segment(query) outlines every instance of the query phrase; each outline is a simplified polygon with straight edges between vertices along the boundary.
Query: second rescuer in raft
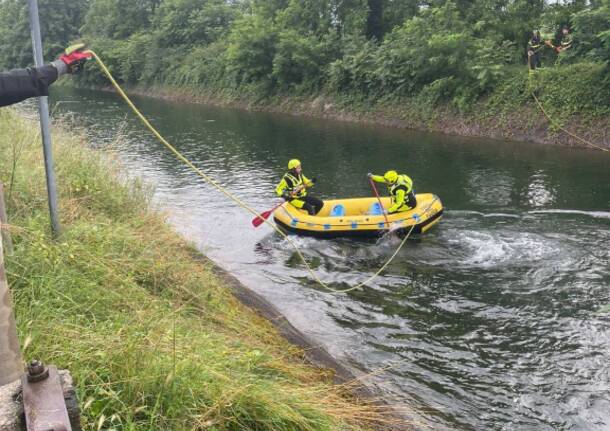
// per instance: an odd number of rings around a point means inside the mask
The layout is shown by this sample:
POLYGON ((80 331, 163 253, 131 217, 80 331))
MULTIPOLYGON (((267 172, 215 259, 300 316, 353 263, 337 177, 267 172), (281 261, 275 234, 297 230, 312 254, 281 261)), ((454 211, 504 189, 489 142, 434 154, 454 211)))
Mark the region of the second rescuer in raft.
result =
POLYGON ((367 176, 374 181, 379 183, 383 183, 387 185, 392 201, 391 207, 387 209, 388 214, 405 211, 415 208, 417 204, 415 195, 413 191, 413 183, 410 177, 403 174, 399 175, 395 170, 388 170, 383 176, 375 175, 368 173, 367 176))
POLYGON ((305 209, 309 215, 316 215, 322 208, 324 204, 322 200, 308 194, 306 189, 313 186, 316 178, 308 179, 302 172, 301 162, 297 159, 293 159, 288 162, 288 172, 285 173, 282 179, 276 188, 277 195, 283 198, 296 208, 305 209))

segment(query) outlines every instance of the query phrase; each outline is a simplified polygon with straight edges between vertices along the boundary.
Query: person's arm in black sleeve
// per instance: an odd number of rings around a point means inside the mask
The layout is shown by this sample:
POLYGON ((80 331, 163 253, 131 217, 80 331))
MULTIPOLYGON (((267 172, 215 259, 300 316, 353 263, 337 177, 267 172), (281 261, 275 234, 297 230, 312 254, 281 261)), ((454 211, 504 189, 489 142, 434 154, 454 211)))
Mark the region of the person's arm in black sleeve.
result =
POLYGON ((67 71, 67 67, 62 61, 58 60, 50 64, 37 68, 18 69, 7 72, 0 73, 0 106, 5 106, 22 101, 31 97, 48 96, 49 86, 58 79, 59 76, 67 71))
POLYGON ((37 68, 17 69, 8 72, 0 73, 0 107, 19 102, 31 97, 48 96, 49 86, 65 73, 75 73, 82 69, 86 60, 92 58, 92 53, 85 50, 85 44, 76 44, 67 48, 59 58, 51 63, 37 68))

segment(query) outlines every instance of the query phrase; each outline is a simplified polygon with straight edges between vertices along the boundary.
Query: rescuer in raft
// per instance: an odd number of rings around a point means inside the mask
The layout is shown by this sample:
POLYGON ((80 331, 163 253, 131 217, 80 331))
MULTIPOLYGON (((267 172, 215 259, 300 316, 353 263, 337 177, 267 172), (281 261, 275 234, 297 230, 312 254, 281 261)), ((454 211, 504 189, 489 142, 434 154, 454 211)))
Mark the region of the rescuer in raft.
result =
POLYGON ((296 208, 305 209, 309 215, 317 215, 324 205, 323 201, 307 193, 307 189, 312 187, 316 181, 316 178, 308 179, 302 172, 301 162, 297 159, 293 159, 288 162, 288 172, 285 173, 282 179, 276 188, 277 195, 283 198, 296 208))
POLYGON ((367 174, 368 178, 376 182, 386 184, 392 200, 392 205, 387 209, 388 214, 406 211, 415 208, 417 204, 415 195, 413 191, 413 183, 411 178, 403 174, 399 175, 395 170, 388 170, 383 176, 375 175, 371 173, 367 174))
POLYGON ((17 69, 0 73, 0 106, 5 106, 22 101, 31 97, 48 96, 49 92, 49 86, 65 73, 76 73, 82 69, 85 61, 93 56, 84 50, 85 44, 78 44, 67 48, 63 54, 56 60, 46 65, 35 68, 17 69))

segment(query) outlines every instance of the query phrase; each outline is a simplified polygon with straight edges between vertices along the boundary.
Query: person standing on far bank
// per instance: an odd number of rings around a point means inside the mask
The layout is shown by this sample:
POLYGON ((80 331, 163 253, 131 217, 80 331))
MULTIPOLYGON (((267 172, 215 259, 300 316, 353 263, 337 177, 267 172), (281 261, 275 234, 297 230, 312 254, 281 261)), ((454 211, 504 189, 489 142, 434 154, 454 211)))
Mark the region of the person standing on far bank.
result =
POLYGON ((543 41, 539 30, 535 30, 537 31, 532 31, 531 37, 528 43, 528 51, 527 49, 529 71, 532 71, 541 66, 541 51, 545 45, 543 41))

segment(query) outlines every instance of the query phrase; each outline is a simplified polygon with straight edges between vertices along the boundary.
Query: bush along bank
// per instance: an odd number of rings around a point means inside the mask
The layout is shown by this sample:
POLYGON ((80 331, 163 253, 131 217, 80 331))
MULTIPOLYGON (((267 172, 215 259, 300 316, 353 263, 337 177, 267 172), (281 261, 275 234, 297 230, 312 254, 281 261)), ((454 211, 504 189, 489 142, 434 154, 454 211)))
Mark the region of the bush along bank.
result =
MULTIPOLYGON (((548 4, 541 1, 504 3, 445 1, 423 6, 387 1, 293 1, 261 0, 234 3, 212 0, 163 0, 154 7, 140 6, 122 7, 114 0, 95 0, 86 11, 81 36, 100 54, 120 82, 141 92, 253 108, 378 123, 452 133, 575 145, 583 145, 559 130, 564 127, 602 146, 610 146, 608 135, 610 116, 610 2, 548 4), (545 40, 556 46, 573 39, 572 46, 560 54, 543 44, 539 51, 543 68, 528 73, 525 50, 533 30, 541 29, 545 40), (554 122, 548 122, 531 95, 535 93, 554 122), (569 37, 559 30, 569 28, 569 37)), ((80 79, 82 85, 107 86, 106 79, 94 64, 80 79)))
POLYGON ((282 339, 270 323, 239 303, 231 294, 214 268, 165 224, 162 215, 150 211, 146 188, 140 182, 123 179, 111 154, 88 149, 83 139, 54 129, 55 154, 63 232, 56 242, 50 238, 43 165, 36 125, 5 108, 0 111, 0 180, 4 181, 15 253, 6 259, 8 279, 13 292, 18 329, 26 359, 39 358, 72 371, 82 407, 85 429, 342 430, 372 429, 386 421, 387 411, 365 401, 352 399, 349 385, 332 385, 332 372, 312 367, 304 362, 302 352, 282 339))
MULTIPOLYGON (((606 106, 610 96, 610 82, 605 64, 581 63, 557 69, 541 69, 531 75, 525 68, 514 68, 509 75, 491 94, 477 101, 468 110, 458 109, 455 105, 441 101, 433 91, 425 91, 415 97, 367 97, 355 92, 326 92, 299 95, 284 93, 263 96, 255 89, 248 87, 240 90, 211 88, 187 85, 154 84, 150 86, 129 84, 123 84, 130 93, 171 100, 184 101, 258 111, 263 111, 411 129, 456 135, 531 142, 593 149, 597 146, 610 150, 610 109, 606 106), (537 104, 533 95, 537 96, 550 121, 537 104), (577 135, 580 139, 571 136, 562 129, 577 135), (588 146, 582 139, 593 144, 588 146)), ((85 85, 81 82, 75 85, 115 92, 111 86, 85 85)), ((73 81, 63 80, 59 85, 74 86, 73 81)))
MULTIPOLYGON (((174 97, 191 95, 194 99, 296 113, 373 122, 455 133, 576 144, 559 131, 562 126, 607 146, 610 115, 610 1, 549 3, 542 0, 516 0, 512 2, 473 0, 446 0, 424 3, 387 0, 259 0, 238 1, 212 0, 145 0, 134 2, 115 0, 40 0, 42 16, 51 16, 55 19, 42 20, 46 58, 51 58, 70 42, 81 38, 102 57, 120 83, 145 92, 152 88, 174 97), (550 126, 534 102, 533 89, 554 122, 550 126), (539 67, 528 76, 527 58, 535 49, 536 55, 529 65, 539 67)), ((0 27, 7 42, 0 46, 0 65, 6 69, 26 65, 29 39, 26 4, 17 0, 4 0, 0 7, 0 27)), ((107 80, 93 64, 79 79, 81 86, 108 86, 107 80)))

